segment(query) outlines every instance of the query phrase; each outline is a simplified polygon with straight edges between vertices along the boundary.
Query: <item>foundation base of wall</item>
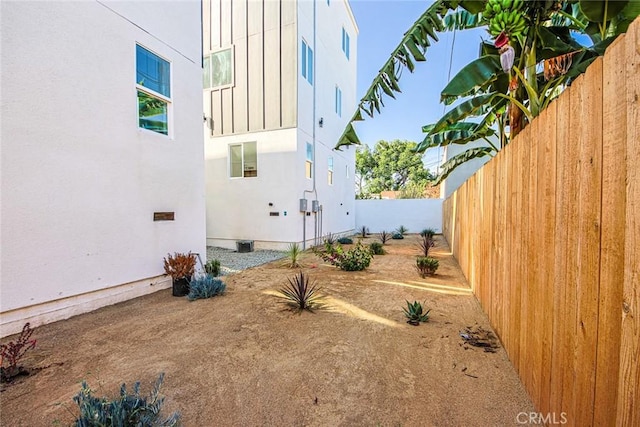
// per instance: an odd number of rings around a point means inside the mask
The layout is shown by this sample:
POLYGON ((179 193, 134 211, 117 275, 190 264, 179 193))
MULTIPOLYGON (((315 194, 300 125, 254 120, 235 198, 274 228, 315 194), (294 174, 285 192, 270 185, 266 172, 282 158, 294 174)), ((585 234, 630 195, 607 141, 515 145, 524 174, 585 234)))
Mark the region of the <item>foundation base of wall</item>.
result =
POLYGON ((42 325, 70 318, 77 315, 86 313, 97 309, 158 291, 172 287, 171 277, 162 275, 101 290, 87 293, 45 303, 4 312, 0 312, 0 337, 11 335, 21 331, 25 323, 30 322, 32 328, 42 325))
MULTIPOLYGON (((291 243, 292 242, 270 241, 254 240, 254 250, 275 250, 286 251, 291 243)), ((236 250, 236 241, 239 239, 213 238, 207 238, 206 242, 207 246, 210 246, 236 250)), ((352 236, 356 233, 354 229, 332 233, 335 238, 352 236)), ((306 241, 306 248, 313 246, 314 241, 312 237, 306 241)), ((296 242, 302 246, 302 239, 296 242)), ((320 243, 322 243, 323 239, 319 238, 320 243)))

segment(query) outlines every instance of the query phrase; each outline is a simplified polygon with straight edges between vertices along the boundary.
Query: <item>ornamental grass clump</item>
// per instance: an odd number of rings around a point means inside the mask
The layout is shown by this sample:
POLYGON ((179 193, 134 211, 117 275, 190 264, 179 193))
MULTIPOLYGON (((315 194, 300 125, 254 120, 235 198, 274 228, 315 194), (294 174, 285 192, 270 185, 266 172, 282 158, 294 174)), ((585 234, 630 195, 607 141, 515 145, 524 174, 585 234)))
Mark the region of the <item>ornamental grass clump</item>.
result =
POLYGON ((119 396, 113 399, 105 397, 99 398, 94 396, 92 389, 83 381, 79 393, 72 398, 79 408, 79 414, 72 426, 79 427, 115 426, 130 427, 138 426, 151 427, 170 427, 179 426, 181 421, 180 413, 176 412, 165 418, 160 414, 164 401, 164 397, 160 397, 160 389, 165 375, 161 373, 149 396, 141 396, 140 391, 140 382, 134 383, 133 393, 129 393, 125 384, 121 385, 119 396))
POLYGON ((302 251, 298 243, 295 242, 290 244, 286 252, 287 259, 287 264, 289 268, 297 268, 301 266, 299 262, 302 251))
POLYGON ((416 269, 421 277, 424 278, 431 275, 435 274, 435 273, 439 266, 439 262, 436 258, 428 257, 418 256, 416 260, 416 269))
POLYGON ((386 253, 381 242, 372 242, 369 246, 370 249, 373 255, 382 255, 386 254, 386 253))
POLYGON ((321 308, 320 297, 318 293, 320 289, 315 283, 310 283, 309 277, 305 275, 303 271, 300 271, 297 275, 292 278, 288 278, 288 284, 279 290, 280 294, 278 297, 284 299, 286 303, 295 309, 301 311, 305 310, 309 311, 313 311, 314 309, 321 308))
POLYGON ((428 257, 430 249, 435 245, 433 238, 428 236, 429 235, 425 235, 421 237, 421 238, 418 242, 418 246, 421 252, 421 256, 428 257))
POLYGON ((226 284, 221 280, 209 274, 195 276, 189 283, 189 291, 187 298, 191 301, 198 299, 206 299, 223 294, 226 288, 226 284))
POLYGON ((424 237, 426 236, 430 238, 433 238, 435 234, 435 230, 431 228, 425 228, 427 229, 423 229, 420 233, 420 236, 424 237))

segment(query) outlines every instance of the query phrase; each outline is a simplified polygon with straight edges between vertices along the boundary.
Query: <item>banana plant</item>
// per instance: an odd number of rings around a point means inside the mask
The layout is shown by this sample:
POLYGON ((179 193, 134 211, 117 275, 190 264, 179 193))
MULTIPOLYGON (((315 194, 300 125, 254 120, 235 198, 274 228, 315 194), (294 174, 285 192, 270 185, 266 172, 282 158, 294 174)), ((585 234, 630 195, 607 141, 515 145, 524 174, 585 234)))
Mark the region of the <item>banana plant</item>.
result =
POLYGON ((401 92, 399 83, 401 71, 406 68, 413 73, 416 61, 426 61, 426 51, 431 42, 437 41, 437 32, 457 30, 486 26, 491 35, 506 38, 508 48, 487 40, 481 44, 482 56, 462 69, 441 92, 441 101, 448 105, 459 102, 435 124, 424 127, 425 137, 416 150, 422 152, 429 148, 455 143, 462 144, 477 140, 485 140, 486 146, 465 151, 444 164, 440 180, 459 165, 474 158, 494 155, 529 122, 535 117, 578 75, 584 72, 590 63, 602 54, 615 37, 627 29, 631 21, 640 14, 640 1, 586 0, 484 0, 480 1, 435 1, 407 32, 366 93, 336 146, 360 144, 352 122, 364 119, 363 111, 369 118, 380 112, 385 96, 393 98, 401 92), (575 34, 588 35, 593 46, 585 47, 577 41, 575 34), (499 138, 490 138, 487 129, 494 127, 499 138), (506 49, 513 62, 505 65, 503 58, 506 49))
MULTIPOLYGON (((523 3, 518 0, 490 0, 486 3, 483 17, 492 33, 502 36, 505 31, 512 31, 511 38, 513 53, 513 62, 506 67, 498 58, 495 46, 486 43, 483 47, 483 55, 462 69, 441 92, 441 101, 448 105, 463 100, 460 104, 447 113, 435 124, 422 127, 427 137, 417 146, 417 151, 423 152, 430 148, 447 146, 452 143, 465 144, 472 141, 483 140, 487 146, 471 148, 449 159, 443 166, 436 182, 442 181, 458 166, 474 158, 493 156, 549 105, 576 76, 584 72, 589 64, 599 56, 621 30, 625 29, 632 18, 638 15, 637 4, 627 2, 602 12, 602 22, 595 27, 590 19, 597 19, 594 4, 599 2, 588 2, 584 7, 592 10, 590 18, 583 11, 583 2, 566 2, 532 1, 523 3), (574 38, 574 32, 581 32, 590 36, 596 43, 588 48, 582 45, 574 38), (528 25, 522 27, 522 19, 514 17, 512 12, 502 12, 514 4, 519 4, 519 10, 528 25), (487 126, 496 126, 499 137, 497 144, 489 138, 485 131, 487 126), (481 121, 477 126, 465 121, 470 117, 479 117, 481 121), (455 132, 459 123, 467 126, 465 133, 455 132), (496 16, 501 22, 495 23, 496 16), (586 32, 591 25, 591 33, 586 32)), ((445 21, 469 23, 469 19, 463 20, 444 17, 445 21)))

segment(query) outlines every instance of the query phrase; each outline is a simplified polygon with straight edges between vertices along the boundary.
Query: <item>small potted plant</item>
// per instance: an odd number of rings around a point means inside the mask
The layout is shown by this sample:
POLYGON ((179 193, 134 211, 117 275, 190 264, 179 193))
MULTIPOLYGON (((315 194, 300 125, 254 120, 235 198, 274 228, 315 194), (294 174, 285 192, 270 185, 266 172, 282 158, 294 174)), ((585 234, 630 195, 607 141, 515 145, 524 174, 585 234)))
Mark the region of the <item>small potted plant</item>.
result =
POLYGON ((186 296, 189 292, 189 283, 195 271, 196 259, 196 255, 190 252, 187 254, 180 253, 168 254, 164 261, 164 267, 165 273, 171 276, 173 281, 172 296, 186 296))

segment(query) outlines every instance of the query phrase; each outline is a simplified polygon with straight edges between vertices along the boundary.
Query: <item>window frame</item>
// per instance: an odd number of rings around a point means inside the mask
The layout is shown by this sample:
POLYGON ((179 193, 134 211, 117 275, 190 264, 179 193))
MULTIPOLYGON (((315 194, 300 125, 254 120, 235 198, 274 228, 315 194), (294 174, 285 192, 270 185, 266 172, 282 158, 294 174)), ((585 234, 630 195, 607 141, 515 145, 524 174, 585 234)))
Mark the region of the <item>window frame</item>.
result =
POLYGON ((339 116, 337 117, 341 117, 342 107, 342 92, 339 86, 337 84, 335 87, 335 98, 334 107, 335 113, 339 116))
POLYGON ((257 141, 246 141, 242 142, 229 143, 227 152, 228 154, 228 178, 233 179, 258 178, 258 170, 257 141), (231 153, 232 147, 241 147, 241 161, 240 159, 241 176, 232 176, 232 160, 231 153), (245 164, 245 144, 255 144, 255 169, 247 170, 245 164), (256 174, 254 175, 247 176, 248 171, 256 174))
POLYGON ((149 132, 171 138, 173 131, 173 102, 172 98, 173 80, 173 65, 171 61, 165 57, 158 54, 153 50, 140 43, 135 42, 135 72, 136 108, 137 125, 139 131, 149 132), (138 48, 143 50, 168 64, 168 96, 143 85, 144 84, 138 82, 138 48), (166 123, 167 133, 161 132, 156 130, 140 126, 140 98, 139 91, 151 98, 158 99, 166 105, 166 123))
POLYGON ((342 29, 342 50, 348 60, 350 59, 350 38, 349 34, 343 26, 342 29))
POLYGON ((301 67, 301 74, 308 83, 313 86, 314 84, 314 72, 313 68, 314 58, 314 52, 303 37, 301 40, 301 51, 300 55, 301 67))
POLYGON ((310 142, 306 142, 305 165, 305 177, 308 179, 313 179, 313 164, 315 159, 314 158, 313 146, 310 142))
POLYGON ((227 46, 210 50, 203 58, 203 89, 206 90, 216 91, 236 86, 235 85, 235 45, 232 44, 227 46), (215 86, 214 87, 213 75, 214 71, 213 64, 213 57, 228 51, 230 51, 230 57, 229 61, 230 67, 230 82, 215 86), (205 63, 207 58, 209 58, 209 86, 205 86, 204 76, 205 78, 205 63))
POLYGON ((333 186, 334 164, 334 159, 331 155, 328 158, 328 168, 327 166, 328 172, 328 185, 333 186))

